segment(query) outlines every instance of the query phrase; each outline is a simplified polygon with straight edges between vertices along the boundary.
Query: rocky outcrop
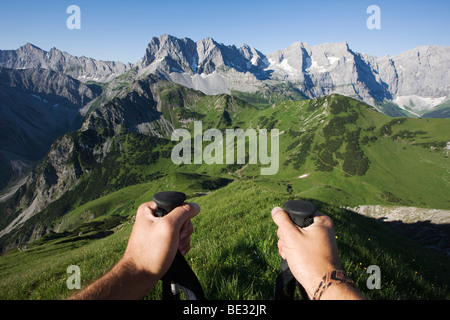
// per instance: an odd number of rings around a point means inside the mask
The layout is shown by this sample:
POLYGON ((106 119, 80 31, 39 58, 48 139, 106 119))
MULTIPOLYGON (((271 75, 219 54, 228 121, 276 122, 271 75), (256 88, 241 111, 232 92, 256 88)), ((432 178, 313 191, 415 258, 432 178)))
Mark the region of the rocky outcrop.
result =
POLYGON ((413 223, 419 221, 429 221, 435 224, 450 224, 450 210, 436 209, 431 209, 412 207, 389 207, 378 205, 370 206, 372 205, 362 205, 355 208, 348 208, 350 209, 364 215, 378 219, 382 219, 386 221, 401 221, 405 223, 413 223))
POLYGON ((100 131, 106 130, 110 136, 120 133, 121 130, 159 137, 169 137, 174 129, 173 124, 164 117, 158 104, 158 99, 156 89, 159 85, 154 77, 149 77, 132 83, 127 91, 121 93, 108 103, 98 108, 89 114, 83 124, 81 131, 91 130, 100 131))
POLYGON ((373 206, 367 205, 363 205, 355 208, 346 208, 358 213, 375 219, 386 225, 394 231, 415 241, 437 252, 450 256, 450 210, 417 208, 415 207, 389 207, 378 205, 373 206))

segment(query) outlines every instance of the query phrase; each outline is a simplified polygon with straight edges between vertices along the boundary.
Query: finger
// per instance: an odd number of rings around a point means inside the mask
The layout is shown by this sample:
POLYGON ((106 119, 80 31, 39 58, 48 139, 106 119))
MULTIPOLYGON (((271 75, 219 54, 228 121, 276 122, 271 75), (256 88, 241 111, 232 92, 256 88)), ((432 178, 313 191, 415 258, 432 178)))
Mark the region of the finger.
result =
POLYGON ((191 220, 187 220, 183 225, 180 231, 180 241, 181 241, 186 238, 190 238, 194 230, 194 228, 191 220))
POLYGON ((190 241, 189 241, 185 243, 182 243, 180 242, 179 248, 178 248, 180 252, 183 256, 187 254, 190 250, 191 246, 190 248, 190 241))
POLYGON ((277 230, 277 237, 281 240, 283 240, 283 235, 282 230, 283 229, 279 228, 277 230))
POLYGON ((279 249, 279 250, 285 246, 284 241, 280 240, 279 240, 277 244, 277 245, 279 249))
POLYGON ((200 207, 198 204, 194 203, 184 203, 183 205, 176 208, 163 218, 171 221, 172 222, 175 229, 180 230, 185 222, 190 219, 191 219, 197 215, 200 211, 200 207))
POLYGON ((325 226, 329 228, 333 228, 333 222, 331 218, 330 217, 319 212, 318 212, 314 215, 313 219, 314 223, 311 225, 321 225, 325 226))
POLYGON ((278 249, 280 256, 284 259, 286 259, 286 256, 284 250, 284 242, 280 240, 277 245, 278 245, 278 249))
POLYGON ((281 250, 280 248, 279 253, 280 255, 283 260, 287 260, 287 257, 282 248, 281 250))
POLYGON ((271 211, 272 218, 276 225, 281 228, 289 232, 290 231, 299 230, 296 226, 292 221, 289 216, 288 213, 281 208, 277 207, 276 207, 271 211))
POLYGON ((141 204, 137 211, 136 219, 145 218, 149 219, 156 218, 155 213, 157 209, 157 206, 155 202, 151 201, 152 202, 148 202, 141 204))
POLYGON ((178 250, 184 255, 188 252, 191 247, 191 238, 190 236, 180 239, 180 240, 178 244, 178 250))
POLYGON ((279 239, 283 236, 282 235, 280 228, 278 228, 277 231, 277 236, 279 239))

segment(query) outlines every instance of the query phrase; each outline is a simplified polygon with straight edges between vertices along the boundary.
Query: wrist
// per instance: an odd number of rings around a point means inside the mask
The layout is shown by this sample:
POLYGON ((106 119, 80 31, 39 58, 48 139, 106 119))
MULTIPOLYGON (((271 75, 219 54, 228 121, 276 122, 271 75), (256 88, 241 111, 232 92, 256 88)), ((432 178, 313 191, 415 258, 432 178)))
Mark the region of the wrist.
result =
POLYGON ((313 300, 319 300, 336 299, 340 300, 347 299, 354 299, 358 298, 356 294, 361 298, 362 298, 357 289, 353 280, 348 277, 343 270, 334 270, 327 273, 322 279, 319 285, 312 296, 313 300))
POLYGON ((365 299, 360 292, 355 286, 348 283, 338 283, 329 287, 329 289, 324 292, 320 300, 363 300, 365 299))
POLYGON ((341 270, 340 265, 328 264, 330 265, 322 266, 314 270, 315 271, 310 270, 308 274, 302 278, 300 282, 305 289, 309 297, 312 299, 318 289, 323 283, 325 276, 335 270, 341 270))
POLYGON ((142 292, 142 297, 146 295, 150 291, 151 291, 156 284, 160 280, 157 276, 141 268, 131 259, 123 257, 117 264, 114 268, 118 274, 127 279, 134 289, 134 291, 138 293, 142 292))
POLYGON ((74 296, 71 297, 72 300, 113 300, 136 299, 141 299, 152 289, 158 280, 147 273, 139 270, 131 260, 126 259, 122 259, 113 267, 111 271, 90 285, 85 289, 74 296))

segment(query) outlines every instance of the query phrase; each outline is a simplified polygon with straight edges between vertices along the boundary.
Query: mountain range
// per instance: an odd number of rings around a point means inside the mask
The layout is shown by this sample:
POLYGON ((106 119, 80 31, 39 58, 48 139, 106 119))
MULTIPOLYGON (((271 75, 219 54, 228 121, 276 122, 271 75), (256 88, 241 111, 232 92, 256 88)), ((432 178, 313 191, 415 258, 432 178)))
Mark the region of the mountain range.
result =
MULTIPOLYGON (((240 47, 223 45, 209 38, 197 42, 165 35, 151 40, 142 59, 132 65, 75 57, 54 48, 47 52, 29 44, 16 50, 0 51, 0 190, 0 253, 0 297, 29 297, 26 290, 14 292, 15 288, 32 288, 51 297, 63 295, 59 281, 68 263, 97 264, 99 259, 113 263, 120 253, 137 207, 157 191, 174 189, 186 192, 188 199, 205 205, 200 220, 202 238, 190 259, 202 272, 203 281, 213 273, 220 284, 234 283, 251 254, 257 274, 269 282, 279 264, 274 234, 268 208, 294 197, 309 199, 333 216, 345 258, 345 266, 361 279, 361 260, 382 265, 386 279, 400 276, 407 285, 401 289, 386 280, 390 293, 368 292, 381 298, 419 296, 423 283, 427 283, 427 297, 445 297, 447 279, 442 286, 434 286, 435 279, 448 264, 448 257, 429 252, 393 236, 379 225, 342 208, 373 205, 448 209, 450 135, 448 113, 449 47, 421 47, 393 57, 379 58, 353 52, 346 43, 331 43, 315 46, 299 43, 267 56, 245 44, 240 47), (183 128, 194 134, 194 121, 202 121, 203 129, 215 128, 223 132, 230 128, 279 130, 279 172, 272 176, 260 176, 261 165, 248 163, 250 150, 246 151, 246 163, 175 165, 170 155, 177 141, 170 141, 173 130, 183 128), (30 278, 6 275, 12 264, 26 268, 30 278), (226 264, 236 260, 239 271, 228 280, 226 264), (427 280, 413 276, 417 269, 426 269, 427 280), (55 269, 45 278, 41 267, 50 264, 55 269), (414 263, 403 263, 412 253, 414 263), (420 288, 412 294, 411 282, 420 288)), ((448 240, 440 236, 446 225, 420 224, 415 229, 434 237, 420 237, 427 247, 448 255, 448 240)), ((272 290, 257 288, 249 297, 266 297, 272 290)), ((224 293, 214 287, 207 289, 218 297, 228 297, 224 293)), ((83 273, 83 277, 95 278, 99 274, 83 273)))
MULTIPOLYGON (((247 123, 246 114, 253 118, 255 110, 264 110, 282 101, 316 99, 334 94, 339 94, 364 102, 387 115, 412 116, 431 110, 439 117, 445 116, 450 81, 446 66, 450 63, 450 47, 421 47, 392 58, 378 58, 353 52, 346 43, 330 43, 311 47, 304 43, 295 43, 283 50, 267 55, 245 44, 238 48, 218 43, 210 37, 197 42, 187 38, 179 39, 167 34, 151 40, 142 59, 134 64, 98 61, 84 57, 78 58, 54 48, 47 52, 29 43, 17 50, 0 51, 0 121, 2 134, 0 138, 0 188, 11 187, 1 199, 11 197, 15 191, 22 192, 15 204, 21 211, 4 219, 2 225, 6 227, 6 220, 15 225, 42 210, 69 191, 85 173, 89 173, 97 163, 102 163, 113 151, 117 135, 127 132, 168 140, 174 128, 184 127, 194 119, 205 121, 215 112, 205 110, 211 104, 222 110, 217 116, 220 122, 210 121, 210 127, 218 127, 232 123, 238 109, 241 114, 239 123, 247 123), (24 185, 30 194, 24 198, 24 185), (445 107, 431 108, 440 103, 445 107), (395 105, 400 100, 408 104, 395 105), (197 111, 198 104, 205 107, 197 111)), ((326 164, 336 164, 343 155, 324 152, 317 156, 326 164)), ((432 147, 447 148, 445 139, 430 141, 432 147)), ((371 160, 361 155, 360 161, 371 160)), ((268 125, 273 128, 276 118, 268 125)))
POLYGON ((29 43, 28 43, 16 50, 4 50, 0 51, 0 66, 4 68, 17 69, 46 69, 65 74, 77 79, 85 81, 91 80, 101 82, 106 82, 111 80, 115 77, 125 72, 131 68, 131 64, 124 64, 120 62, 106 62, 84 57, 75 57, 67 53, 54 48, 47 52, 29 43))
POLYGON ((397 56, 380 58, 352 51, 346 42, 330 43, 314 46, 299 42, 293 44, 287 48, 267 55, 245 44, 240 47, 225 45, 208 38, 195 42, 188 38, 181 39, 168 35, 152 38, 145 51, 144 57, 134 64, 127 63, 99 61, 84 57, 76 57, 54 48, 47 52, 29 43, 16 50, 0 50, 0 95, 2 130, 0 145, 1 189, 6 186, 6 181, 16 178, 36 161, 43 158, 51 143, 60 135, 78 129, 89 110, 113 98, 122 86, 126 86, 133 79, 143 79, 151 75, 197 90, 209 95, 229 94, 265 108, 275 102, 287 99, 299 100, 316 98, 336 93, 366 102, 389 116, 434 117, 444 118, 449 116, 450 75, 447 71, 450 65, 450 48, 436 46, 420 47, 403 53, 397 56))
POLYGON ((208 38, 195 42, 188 38, 181 39, 168 35, 152 38, 147 47, 143 58, 133 65, 119 62, 105 62, 83 57, 74 57, 55 48, 47 52, 29 43, 19 49, 0 51, 0 67, 15 69, 41 68, 63 73, 83 82, 92 81, 105 83, 134 68, 138 75, 156 74, 174 82, 210 94, 229 94, 233 91, 242 91, 248 93, 260 92, 262 88, 277 86, 281 84, 292 84, 292 89, 308 98, 316 98, 334 93, 345 95, 358 99, 378 108, 383 112, 409 116, 421 116, 450 101, 450 76, 447 71, 450 65, 450 48, 438 46, 422 46, 405 52, 393 57, 377 57, 354 52, 346 42, 310 46, 306 43, 297 42, 285 49, 266 55, 245 44, 238 48, 233 45, 225 45, 208 38))
POLYGON ((397 56, 380 58, 352 51, 346 43, 330 43, 314 46, 299 42, 266 56, 257 50, 245 44, 238 48, 217 43, 211 37, 194 43, 191 39, 179 39, 166 35, 159 38, 153 38, 147 48, 144 58, 137 63, 140 73, 160 73, 172 81, 208 94, 230 93, 234 90, 252 93, 260 91, 261 87, 279 85, 283 83, 292 84, 294 89, 310 99, 336 93, 356 98, 389 113, 396 113, 419 116, 450 100, 450 76, 447 71, 450 65, 450 48, 436 46, 420 47, 403 53, 397 56))

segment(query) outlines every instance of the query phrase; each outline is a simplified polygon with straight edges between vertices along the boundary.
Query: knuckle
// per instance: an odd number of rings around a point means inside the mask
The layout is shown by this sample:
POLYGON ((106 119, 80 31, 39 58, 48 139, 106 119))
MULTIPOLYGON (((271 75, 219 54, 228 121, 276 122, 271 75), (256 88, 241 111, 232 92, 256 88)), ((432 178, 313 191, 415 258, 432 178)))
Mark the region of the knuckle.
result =
POLYGON ((327 227, 329 228, 333 228, 334 226, 332 219, 328 216, 324 215, 323 217, 322 215, 322 224, 327 227))

